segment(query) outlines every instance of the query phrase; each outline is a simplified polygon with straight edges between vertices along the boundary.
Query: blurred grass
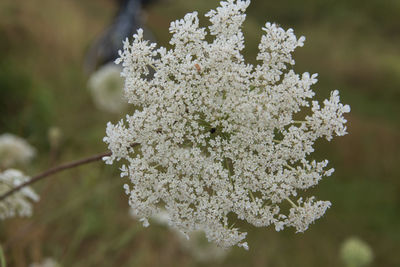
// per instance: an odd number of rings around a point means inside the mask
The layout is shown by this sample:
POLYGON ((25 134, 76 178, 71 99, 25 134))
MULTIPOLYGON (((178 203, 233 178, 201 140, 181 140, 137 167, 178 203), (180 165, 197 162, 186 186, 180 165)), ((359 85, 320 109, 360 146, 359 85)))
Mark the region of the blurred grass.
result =
MULTIPOLYGON (((128 215, 128 205, 116 167, 108 166, 98 163, 62 173, 35 186, 43 198, 35 207, 35 216, 30 219, 15 219, 0 223, 0 240, 10 266, 23 266, 46 257, 52 257, 67 266, 342 266, 338 257, 339 246, 348 236, 356 235, 370 244, 375 254, 373 266, 400 266, 400 169, 400 29, 400 2, 395 0, 351 0, 261 1, 253 0, 244 27, 246 42, 246 58, 254 64, 262 26, 266 20, 276 22, 286 28, 293 27, 297 35, 308 37, 304 47, 296 50, 296 72, 318 72, 320 81, 315 87, 318 99, 326 98, 331 90, 339 89, 343 102, 351 105, 352 111, 348 117, 348 135, 330 142, 319 141, 316 157, 329 159, 337 171, 312 191, 322 199, 330 199, 334 206, 304 234, 296 234, 291 230, 276 233, 272 228, 258 229, 248 226, 250 251, 234 248, 223 262, 199 263, 180 247, 177 238, 164 227, 154 226, 145 229, 128 215)), ((0 132, 11 132, 27 138, 41 153, 27 172, 34 174, 54 163, 67 161, 105 150, 102 140, 106 122, 119 120, 118 116, 103 113, 95 108, 86 87, 87 78, 82 71, 83 56, 91 41, 110 21, 116 9, 112 0, 43 0, 39 2, 19 0, 1 0, 0 5, 0 115, 0 132), (47 129, 52 126, 60 127, 64 137, 58 158, 50 159, 47 141, 47 129)), ((214 0, 193 1, 171 0, 150 7, 147 14, 147 26, 153 31, 160 45, 167 45, 169 22, 182 17, 186 13, 197 9, 201 16, 219 3, 214 0)))

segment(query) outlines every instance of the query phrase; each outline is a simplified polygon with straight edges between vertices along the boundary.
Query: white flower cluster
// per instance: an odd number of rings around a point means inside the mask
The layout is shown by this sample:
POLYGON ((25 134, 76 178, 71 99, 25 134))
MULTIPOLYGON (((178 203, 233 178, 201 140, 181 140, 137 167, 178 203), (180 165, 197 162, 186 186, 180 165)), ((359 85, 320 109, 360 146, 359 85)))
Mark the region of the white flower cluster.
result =
POLYGON ((23 139, 17 136, 8 133, 0 134, 0 169, 4 169, 8 168, 17 164, 23 164, 28 162, 32 159, 35 154, 35 149, 30 145, 23 139))
MULTIPOLYGON (((39 200, 39 196, 29 187, 24 187, 19 191, 8 197, 0 202, 0 220, 17 216, 17 215, 23 217, 32 215, 32 201, 36 202, 39 200)), ((0 174, 0 195, 6 193, 11 189, 29 180, 29 177, 25 176, 21 171, 13 169, 8 169, 0 174)))
POLYGON ((328 160, 318 162, 310 158, 315 140, 322 137, 329 140, 335 135, 347 134, 343 114, 350 111, 349 106, 340 104, 338 92, 334 91, 321 108, 313 99, 314 93, 310 87, 317 82, 316 74, 296 74, 291 67, 295 64, 290 53, 303 44, 305 37, 296 38, 292 29, 286 31, 274 24, 267 23, 263 29, 264 33, 259 46, 260 51, 257 58, 261 63, 256 66, 246 63, 241 53, 244 43, 241 27, 249 1, 229 0, 205 15, 210 19, 209 33, 214 37, 210 42, 206 41, 206 28, 200 28, 196 12, 187 14, 183 19, 170 23, 172 49, 160 48, 143 40, 143 31, 139 29, 131 44, 126 40, 117 63, 122 63, 125 80, 125 95, 130 103, 141 108, 116 124, 108 123, 104 140, 112 152, 110 157, 105 158, 106 163, 111 164, 116 160, 124 160, 121 170, 121 177, 129 177, 130 185, 124 185, 131 207, 144 223, 148 224, 147 219, 164 209, 169 213, 170 225, 185 233, 200 229, 204 230, 207 238, 222 247, 237 245, 247 248, 246 234, 235 227, 235 221, 242 220, 261 228, 273 224, 278 231, 287 226, 294 226, 299 233, 305 231, 311 223, 322 216, 330 205, 330 201, 316 201, 313 197, 303 200, 297 194, 317 184, 323 176, 330 176, 334 169, 326 169, 328 160), (292 198, 298 198, 297 203, 293 202, 292 198), (154 75, 149 75, 152 68, 154 75))
POLYGON ((373 252, 370 246, 362 240, 356 237, 351 237, 346 240, 343 243, 340 250, 340 256, 345 266, 350 267, 357 267, 368 266, 372 262, 373 258, 373 252))
POLYGON ((88 81, 88 86, 91 92, 94 102, 99 109, 109 112, 114 113, 119 113, 126 108, 127 104, 123 96, 124 81, 121 75, 121 67, 113 63, 110 63, 102 67, 91 75, 88 81))
POLYGON ((61 267, 61 265, 55 260, 51 258, 45 258, 42 262, 38 263, 33 263, 28 266, 30 267, 61 267))

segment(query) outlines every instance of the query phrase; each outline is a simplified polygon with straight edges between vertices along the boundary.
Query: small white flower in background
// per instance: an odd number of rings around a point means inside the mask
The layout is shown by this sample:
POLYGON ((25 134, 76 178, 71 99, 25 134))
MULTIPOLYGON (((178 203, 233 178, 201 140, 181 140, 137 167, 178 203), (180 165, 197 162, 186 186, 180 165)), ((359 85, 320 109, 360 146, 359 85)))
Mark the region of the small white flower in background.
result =
POLYGON ((55 149, 59 147, 61 143, 62 137, 62 132, 60 128, 55 126, 48 128, 48 137, 49 143, 51 148, 55 149))
POLYGON ((17 164, 25 164, 29 162, 33 158, 35 154, 35 149, 30 145, 23 139, 19 137, 9 133, 5 133, 0 135, 0 169, 6 169, 16 165, 17 164))
POLYGON ((91 75, 88 81, 88 86, 90 90, 95 103, 98 108, 105 111, 113 113, 119 113, 125 109, 127 105, 126 101, 123 96, 124 79, 121 76, 121 67, 112 63, 111 63, 101 67, 101 68, 91 75))
MULTIPOLYGON (((199 262, 206 262, 219 261, 224 259, 230 250, 218 247, 216 244, 208 242, 204 234, 204 230, 199 230, 190 232, 186 235, 176 229, 171 229, 177 236, 181 247, 191 255, 192 255, 195 260, 199 262)), ((167 211, 162 210, 157 214, 153 215, 150 219, 157 224, 165 226, 169 226, 170 219, 167 211)), ((137 219, 138 218, 134 210, 131 207, 130 214, 132 218, 137 219)))
POLYGON ((30 267, 61 267, 61 266, 58 262, 51 258, 47 258, 42 261, 43 262, 37 263, 33 263, 28 266, 30 267))
MULTIPOLYGON (((32 202, 36 202, 39 201, 39 196, 28 186, 16 192, 10 196, 0 202, 0 220, 17 216, 23 217, 27 217, 32 215, 32 202)), ((21 171, 13 169, 9 169, 2 172, 0 172, 0 195, 1 195, 29 180, 30 178, 24 175, 21 171)))
POLYGON ((340 104, 338 91, 333 91, 322 107, 313 99, 314 93, 310 87, 317 82, 317 75, 306 73, 298 75, 293 70, 294 61, 291 54, 296 47, 303 46, 305 37, 296 38, 292 29, 286 31, 274 24, 266 23, 259 47, 260 51, 257 57, 261 64, 255 66, 246 63, 241 53, 244 43, 241 26, 245 18, 244 12, 250 2, 229 0, 221 3, 221 7, 206 14, 212 23, 208 30, 213 37, 211 42, 206 41, 207 29, 199 27, 197 12, 187 14, 183 19, 170 23, 172 49, 160 48, 143 40, 143 31, 139 29, 132 42, 126 41, 117 63, 122 63, 125 80, 125 92, 128 102, 140 108, 116 124, 108 123, 104 140, 112 152, 111 156, 104 159, 109 164, 119 160, 126 162, 121 168, 121 177, 129 177, 130 183, 124 186, 131 207, 144 224, 148 225, 148 219, 165 209, 170 217, 169 225, 186 234, 198 230, 204 230, 207 239, 222 247, 241 246, 247 249, 246 234, 234 226, 236 221, 241 220, 258 227, 265 227, 274 224, 277 231, 291 225, 299 232, 305 231, 311 223, 322 216, 330 205, 330 201, 317 201, 314 197, 302 199, 298 193, 318 184, 322 177, 331 175, 334 169, 327 169, 328 160, 318 162, 312 159, 313 146, 318 137, 330 140, 335 135, 340 136, 346 134, 344 114, 350 111, 349 105, 340 104), (291 206, 290 210, 285 209, 289 202, 291 206))
POLYGON ((226 257, 230 250, 229 248, 223 248, 219 247, 214 243, 208 242, 203 229, 198 229, 200 230, 193 231, 188 234, 188 236, 184 235, 180 232, 177 232, 181 246, 185 250, 198 262, 209 262, 222 261, 226 257))
POLYGON ((345 240, 342 245, 340 252, 340 256, 346 267, 357 267, 368 266, 372 262, 373 258, 373 253, 369 245, 360 239, 355 237, 352 237, 345 240))

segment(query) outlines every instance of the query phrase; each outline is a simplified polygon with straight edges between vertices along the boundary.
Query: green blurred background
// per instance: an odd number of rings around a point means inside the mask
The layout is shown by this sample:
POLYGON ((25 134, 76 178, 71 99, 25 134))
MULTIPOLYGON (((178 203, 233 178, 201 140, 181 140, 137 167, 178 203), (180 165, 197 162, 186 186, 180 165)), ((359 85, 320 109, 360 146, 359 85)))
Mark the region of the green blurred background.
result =
MULTIPOLYGON (((336 171, 333 176, 322 181, 313 191, 319 198, 333 202, 332 208, 305 233, 297 234, 291 229, 276 233, 273 228, 263 229, 247 226, 250 251, 234 247, 222 261, 201 263, 181 247, 175 234, 165 227, 154 225, 144 228, 129 216, 127 199, 122 188, 124 180, 119 178, 118 168, 98 162, 62 173, 35 185, 42 201, 35 205, 33 218, 27 219, 12 219, 0 223, 0 241, 10 266, 24 266, 47 257, 52 257, 64 266, 343 266, 339 257, 340 244, 348 237, 357 236, 369 244, 374 252, 374 260, 371 266, 400 266, 400 25, 400 0, 289 0, 271 1, 253 0, 248 10, 244 28, 246 43, 246 58, 254 64, 262 25, 267 21, 276 22, 286 28, 293 27, 297 36, 306 35, 305 47, 296 50, 296 72, 319 73, 319 82, 314 88, 320 100, 328 97, 331 90, 340 89, 342 103, 350 104, 352 110, 348 117, 348 135, 329 142, 319 141, 316 157, 328 158, 336 171)), ((109 24, 118 8, 113 0, 0 0, 0 133, 10 132, 25 138, 38 149, 38 156, 25 172, 35 174, 55 164, 79 158, 107 150, 103 140, 106 122, 119 120, 122 115, 111 115, 95 108, 87 87, 87 77, 83 71, 84 55, 94 38, 109 24), (51 151, 47 135, 50 127, 60 127, 63 137, 61 146, 56 152, 51 151)), ((218 6, 219 0, 168 0, 149 6, 146 13, 146 26, 152 30, 160 45, 167 45, 169 38, 168 29, 170 21, 183 17, 187 12, 198 10, 201 18, 205 12, 218 6)))

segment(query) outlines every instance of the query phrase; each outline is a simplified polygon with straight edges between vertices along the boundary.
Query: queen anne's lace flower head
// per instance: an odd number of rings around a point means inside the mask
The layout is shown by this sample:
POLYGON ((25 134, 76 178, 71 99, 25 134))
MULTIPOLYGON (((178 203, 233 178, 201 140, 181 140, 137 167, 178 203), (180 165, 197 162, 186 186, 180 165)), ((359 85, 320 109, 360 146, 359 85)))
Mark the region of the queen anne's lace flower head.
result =
POLYGON ((125 109, 127 104, 123 96, 124 79, 121 76, 121 67, 112 63, 108 64, 103 66, 98 70, 92 74, 88 81, 88 86, 91 92, 94 101, 97 107, 102 110, 113 113, 119 113, 125 109))
POLYGON ((28 162, 32 159, 35 154, 35 149, 30 145, 23 139, 17 136, 8 133, 0 134, 0 170, 3 169, 9 168, 17 164, 24 164, 28 162))
MULTIPOLYGON (((10 196, 0 202, 0 220, 17 216, 26 217, 32 215, 32 202, 36 202, 39 200, 39 196, 29 187, 27 186, 16 192, 10 196)), ((29 177, 25 176, 21 171, 13 169, 8 169, 0 174, 0 195, 1 195, 29 180, 29 177)))
POLYGON ((125 160, 121 168, 121 176, 127 176, 131 183, 124 186, 132 209, 148 225, 147 219, 165 208, 170 218, 169 224, 185 233, 200 229, 204 229, 207 239, 223 247, 238 245, 247 248, 247 243, 243 242, 246 235, 233 225, 239 219, 259 227, 274 224, 277 231, 291 225, 299 232, 305 231, 312 222, 321 217, 330 205, 330 201, 317 201, 313 197, 291 201, 301 192, 317 184, 323 176, 330 176, 334 169, 326 169, 328 161, 315 161, 311 157, 315 140, 322 137, 329 140, 335 135, 340 136, 346 134, 344 114, 350 110, 349 106, 340 104, 338 92, 334 91, 321 108, 317 101, 311 101, 315 93, 309 88, 317 82, 317 75, 306 73, 298 75, 293 70, 294 61, 291 54, 296 47, 303 46, 305 37, 296 38, 292 29, 286 31, 274 24, 266 23, 259 47, 258 59, 261 63, 256 66, 246 63, 241 53, 244 43, 241 27, 249 1, 222 1, 220 7, 206 14, 212 23, 208 30, 213 37, 211 42, 206 41, 207 29, 199 27, 197 12, 187 14, 183 19, 170 23, 172 49, 160 48, 143 40, 143 31, 139 29, 131 44, 126 40, 117 63, 122 63, 125 80, 125 94, 128 102, 140 108, 116 124, 108 123, 104 140, 113 154, 105 159, 109 164, 116 160, 125 160))

